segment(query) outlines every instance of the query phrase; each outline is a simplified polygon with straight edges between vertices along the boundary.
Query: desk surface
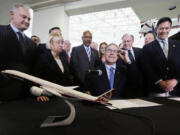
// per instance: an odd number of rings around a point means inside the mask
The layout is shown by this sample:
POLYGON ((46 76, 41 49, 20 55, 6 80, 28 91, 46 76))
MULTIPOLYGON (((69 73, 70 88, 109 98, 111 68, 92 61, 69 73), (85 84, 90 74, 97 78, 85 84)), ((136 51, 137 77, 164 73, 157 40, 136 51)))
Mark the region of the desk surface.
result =
POLYGON ((124 114, 125 113, 129 113, 143 116, 147 117, 152 120, 155 127, 155 131, 156 135, 180 135, 180 102, 171 100, 165 98, 145 99, 151 101, 165 105, 159 106, 143 108, 134 108, 126 109, 115 111, 110 110, 102 106, 96 105, 89 105, 74 101, 73 102, 76 108, 76 117, 74 122, 70 126, 62 127, 40 128, 40 125, 44 120, 47 116, 58 115, 64 114, 68 113, 68 108, 64 101, 60 99, 52 99, 49 103, 37 102, 35 101, 37 100, 30 98, 20 100, 8 102, 0 104, 0 135, 30 135, 34 134, 43 135, 65 135, 76 134, 95 135, 99 134, 108 135, 152 135, 152 123, 146 119, 142 119, 134 117, 133 116, 124 114))

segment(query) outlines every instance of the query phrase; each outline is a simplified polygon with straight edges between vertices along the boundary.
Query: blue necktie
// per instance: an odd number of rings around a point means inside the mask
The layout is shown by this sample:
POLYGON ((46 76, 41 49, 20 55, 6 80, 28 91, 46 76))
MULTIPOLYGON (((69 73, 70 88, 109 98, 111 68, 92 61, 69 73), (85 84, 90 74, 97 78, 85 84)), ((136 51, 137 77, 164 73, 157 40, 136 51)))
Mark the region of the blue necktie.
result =
POLYGON ((89 61, 91 60, 91 51, 90 47, 86 47, 88 48, 86 49, 89 61))
POLYGON ((112 67, 108 70, 111 71, 109 73, 110 81, 109 79, 110 83, 110 87, 112 90, 114 83, 114 71, 113 73, 114 68, 112 67))

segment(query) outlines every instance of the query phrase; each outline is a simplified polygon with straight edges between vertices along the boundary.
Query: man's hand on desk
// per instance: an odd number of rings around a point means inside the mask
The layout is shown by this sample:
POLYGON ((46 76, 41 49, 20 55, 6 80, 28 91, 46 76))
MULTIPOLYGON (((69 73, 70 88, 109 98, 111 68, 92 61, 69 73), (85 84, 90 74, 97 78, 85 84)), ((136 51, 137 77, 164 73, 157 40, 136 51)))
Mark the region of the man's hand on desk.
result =
POLYGON ((166 80, 167 86, 169 89, 172 89, 171 92, 174 88, 174 86, 175 88, 178 82, 176 79, 169 79, 171 80, 166 80))

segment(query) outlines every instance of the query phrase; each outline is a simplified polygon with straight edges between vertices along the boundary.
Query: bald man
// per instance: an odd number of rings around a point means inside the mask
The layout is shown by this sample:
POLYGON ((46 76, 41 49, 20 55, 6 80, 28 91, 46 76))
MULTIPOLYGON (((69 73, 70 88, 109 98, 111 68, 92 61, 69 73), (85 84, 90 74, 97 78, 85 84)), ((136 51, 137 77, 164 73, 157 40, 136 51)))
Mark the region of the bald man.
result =
POLYGON ((72 48, 71 59, 71 63, 70 61, 72 71, 76 79, 75 80, 77 81, 77 85, 80 85, 82 87, 81 91, 83 91, 83 88, 85 76, 89 68, 90 69, 94 69, 94 64, 97 59, 97 61, 99 60, 98 51, 90 47, 90 45, 92 41, 92 33, 89 31, 85 31, 82 36, 82 38, 83 44, 79 46, 75 47, 72 48))

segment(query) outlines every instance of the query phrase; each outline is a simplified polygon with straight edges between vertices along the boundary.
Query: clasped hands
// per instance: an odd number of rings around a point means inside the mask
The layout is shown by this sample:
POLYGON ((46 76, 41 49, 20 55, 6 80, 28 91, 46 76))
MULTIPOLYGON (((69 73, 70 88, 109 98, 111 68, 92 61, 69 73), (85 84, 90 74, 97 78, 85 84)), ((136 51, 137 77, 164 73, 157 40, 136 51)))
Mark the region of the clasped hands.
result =
POLYGON ((160 87, 167 92, 169 92, 173 91, 175 86, 177 85, 178 81, 175 79, 170 79, 165 81, 161 80, 159 83, 160 87))

